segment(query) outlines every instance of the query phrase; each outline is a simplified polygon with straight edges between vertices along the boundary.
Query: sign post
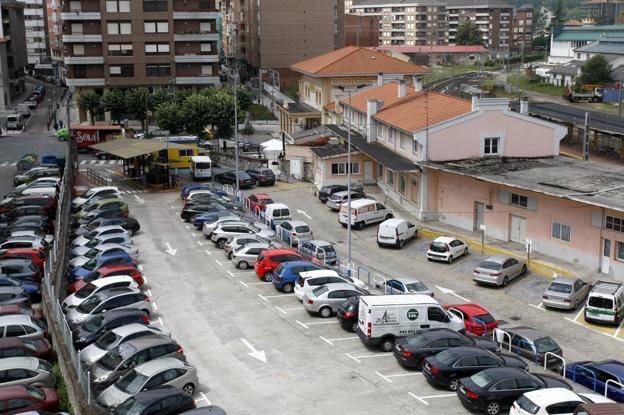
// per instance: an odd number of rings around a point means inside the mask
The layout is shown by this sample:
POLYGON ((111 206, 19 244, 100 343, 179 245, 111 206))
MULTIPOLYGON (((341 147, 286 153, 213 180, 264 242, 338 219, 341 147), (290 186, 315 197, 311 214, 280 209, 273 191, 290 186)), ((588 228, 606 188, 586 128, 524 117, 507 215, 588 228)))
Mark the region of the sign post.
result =
POLYGON ((482 254, 484 254, 485 253, 484 238, 486 227, 485 223, 480 225, 481 235, 481 240, 482 254))
POLYGON ((532 251, 532 240, 528 239, 527 238, 525 244, 527 256, 527 268, 529 268, 530 264, 530 255, 532 251))

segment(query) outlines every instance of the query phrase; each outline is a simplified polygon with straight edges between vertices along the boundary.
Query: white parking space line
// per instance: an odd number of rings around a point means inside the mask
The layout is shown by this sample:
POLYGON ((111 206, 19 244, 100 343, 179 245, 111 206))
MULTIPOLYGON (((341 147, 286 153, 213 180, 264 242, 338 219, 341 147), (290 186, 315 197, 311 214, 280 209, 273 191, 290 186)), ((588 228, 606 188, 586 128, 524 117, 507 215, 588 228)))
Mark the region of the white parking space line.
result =
MULTIPOLYGON (((210 256, 212 256, 212 254, 209 250, 205 250, 205 253, 209 255, 210 256)), ((200 243, 201 246, 201 241, 199 241, 197 242, 200 243)))
POLYGON ((338 341, 343 341, 359 339, 359 337, 357 336, 348 337, 340 338, 333 338, 329 339, 319 335, 319 339, 320 338, 327 343, 331 345, 338 341))
POLYGON ((215 262, 220 266, 223 266, 223 263, 216 259, 215 258, 215 262))
POLYGON ((383 379, 390 383, 394 383, 393 382, 390 378, 404 377, 417 376, 422 376, 422 372, 414 372, 398 374, 386 375, 384 375, 376 371, 374 372, 383 379))
POLYGON ((249 288, 249 286, 244 282, 239 280, 239 283, 246 287, 247 288, 249 288))
POLYGON ((426 405, 429 405, 429 402, 427 402, 427 399, 431 399, 444 398, 457 396, 457 394, 456 393, 450 394, 432 395, 428 396, 422 396, 420 397, 411 392, 408 392, 409 395, 426 405))
POLYGON ((529 303, 529 305, 541 311, 546 311, 543 307, 543 303, 540 302, 538 305, 536 305, 529 303))
POLYGON ((615 332, 612 336, 616 338, 618 338, 618 336, 621 330, 624 325, 624 321, 622 321, 619 326, 615 332))
POLYGON ((186 224, 184 226, 188 231, 190 228, 190 226, 186 224))
POLYGON ((208 406, 212 404, 211 402, 206 396, 203 392, 199 392, 200 398, 195 399, 195 403, 200 402, 205 402, 205 405, 208 406))
POLYGON ((193 237, 198 237, 201 235, 194 232, 192 233, 193 237))
POLYGON ((268 299, 264 296, 258 293, 257 295, 263 300, 266 302, 268 302, 268 299))
POLYGON ((152 294, 151 289, 147 289, 146 292, 146 294, 150 297, 152 297, 152 294))
POLYGON ((584 306, 583 308, 581 308, 574 318, 575 319, 571 319, 567 317, 564 317, 564 319, 565 319, 572 322, 578 324, 582 324, 577 321, 579 317, 583 314, 584 310, 584 306))
POLYGON ((172 205, 169 207, 172 209, 176 209, 176 207, 172 205))
POLYGON ((197 242, 199 246, 203 246, 204 245, 202 241, 195 241, 197 242))
POLYGON ((155 301, 154 303, 152 300, 152 306, 154 310, 158 311, 158 307, 155 301))
POLYGON ((392 352, 385 353, 381 353, 366 355, 361 355, 355 356, 347 352, 346 351, 345 355, 359 363, 362 363, 361 359, 375 358, 392 356, 392 352))
POLYGON ((284 314, 287 314, 288 311, 294 311, 305 310, 304 307, 298 307, 286 308, 282 308, 278 306, 275 306, 275 308, 279 311, 284 314))
POLYGON ((304 323, 298 320, 296 320, 297 323, 303 327, 307 329, 308 329, 310 325, 318 325, 331 324, 335 324, 339 322, 336 320, 329 321, 313 322, 304 323))
POLYGON ((143 276, 144 284, 147 284, 148 280, 147 282, 147 277, 144 275, 143 274, 142 278, 143 276))
POLYGON ((164 325, 163 321, 161 317, 158 317, 159 324, 164 327, 164 325))
POLYGON ((140 263, 137 267, 140 271, 143 271, 143 267, 140 263))

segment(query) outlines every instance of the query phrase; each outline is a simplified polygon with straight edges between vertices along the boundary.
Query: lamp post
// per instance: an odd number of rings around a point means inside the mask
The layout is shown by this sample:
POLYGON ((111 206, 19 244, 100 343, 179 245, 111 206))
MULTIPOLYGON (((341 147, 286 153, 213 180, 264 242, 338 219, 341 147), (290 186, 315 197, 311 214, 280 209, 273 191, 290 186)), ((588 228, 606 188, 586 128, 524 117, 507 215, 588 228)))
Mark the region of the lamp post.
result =
POLYGON ((235 195, 237 202, 239 197, 240 191, 239 168, 239 154, 238 131, 238 110, 237 99, 238 75, 238 30, 239 29, 235 28, 235 42, 234 71, 233 77, 234 79, 234 120, 235 124, 234 126, 235 148, 235 159, 236 181, 236 191, 235 195))

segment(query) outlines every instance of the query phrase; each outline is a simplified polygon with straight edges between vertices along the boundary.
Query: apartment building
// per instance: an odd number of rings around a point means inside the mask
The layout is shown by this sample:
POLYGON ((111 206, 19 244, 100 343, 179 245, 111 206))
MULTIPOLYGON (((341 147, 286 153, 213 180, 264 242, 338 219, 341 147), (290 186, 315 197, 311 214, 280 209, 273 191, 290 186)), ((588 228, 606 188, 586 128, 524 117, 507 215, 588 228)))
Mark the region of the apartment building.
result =
POLYGON ((522 5, 515 10, 513 21, 513 45, 516 47, 524 47, 525 50, 532 47, 533 33, 533 5, 522 5))
POLYGON ((78 94, 83 89, 144 86, 152 88, 201 87, 219 84, 217 14, 214 0, 187 0, 183 1, 161 0, 64 0, 62 8, 64 60, 67 70, 66 79, 67 85, 78 88, 78 94))
POLYGON ((24 21, 27 52, 27 64, 34 66, 48 62, 48 49, 47 30, 46 7, 43 0, 17 0, 24 4, 24 21))
POLYGON ((514 10, 513 6, 507 5, 501 1, 493 0, 477 0, 469 2, 465 0, 447 0, 448 20, 448 42, 452 44, 456 43, 456 37, 459 26, 465 22, 470 21, 476 25, 482 33, 483 45, 492 52, 505 52, 510 50, 513 41, 512 30, 514 10))
POLYGON ((379 45, 380 31, 380 18, 376 16, 366 16, 351 14, 345 14, 344 25, 344 46, 354 46, 375 47, 379 45))
POLYGON ((64 56, 63 51, 62 35, 63 31, 63 23, 61 19, 61 0, 45 0, 46 5, 47 37, 49 48, 49 56, 54 69, 55 75, 61 77, 64 56))
POLYGON ((611 25, 623 22, 624 21, 621 17, 621 14, 624 10, 622 1, 614 0, 590 0, 583 2, 580 6, 581 16, 583 20, 588 20, 592 21, 596 24, 605 25, 611 25))
POLYGON ((26 44, 24 22, 24 5, 14 0, 0 0, 0 38, 4 39, 4 47, 6 55, 6 70, 5 75, 8 79, 8 101, 11 101, 24 91, 24 68, 27 63, 26 44))

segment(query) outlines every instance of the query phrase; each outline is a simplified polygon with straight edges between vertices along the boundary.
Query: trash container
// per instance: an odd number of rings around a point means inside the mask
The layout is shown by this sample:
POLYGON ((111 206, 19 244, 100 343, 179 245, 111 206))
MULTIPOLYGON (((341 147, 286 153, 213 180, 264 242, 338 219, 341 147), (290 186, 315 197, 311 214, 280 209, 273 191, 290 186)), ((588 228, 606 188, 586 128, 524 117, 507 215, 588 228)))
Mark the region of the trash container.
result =
POLYGON ((36 166, 38 159, 38 155, 34 153, 30 153, 23 155, 21 159, 17 162, 16 167, 17 172, 20 173, 27 171, 36 166))
POLYGON ((57 160, 57 156, 55 155, 43 155, 41 159, 41 164, 56 164, 57 160))
POLYGON ((62 156, 58 156, 60 157, 56 157, 55 162, 59 169, 62 175, 66 164, 66 157, 62 156))

